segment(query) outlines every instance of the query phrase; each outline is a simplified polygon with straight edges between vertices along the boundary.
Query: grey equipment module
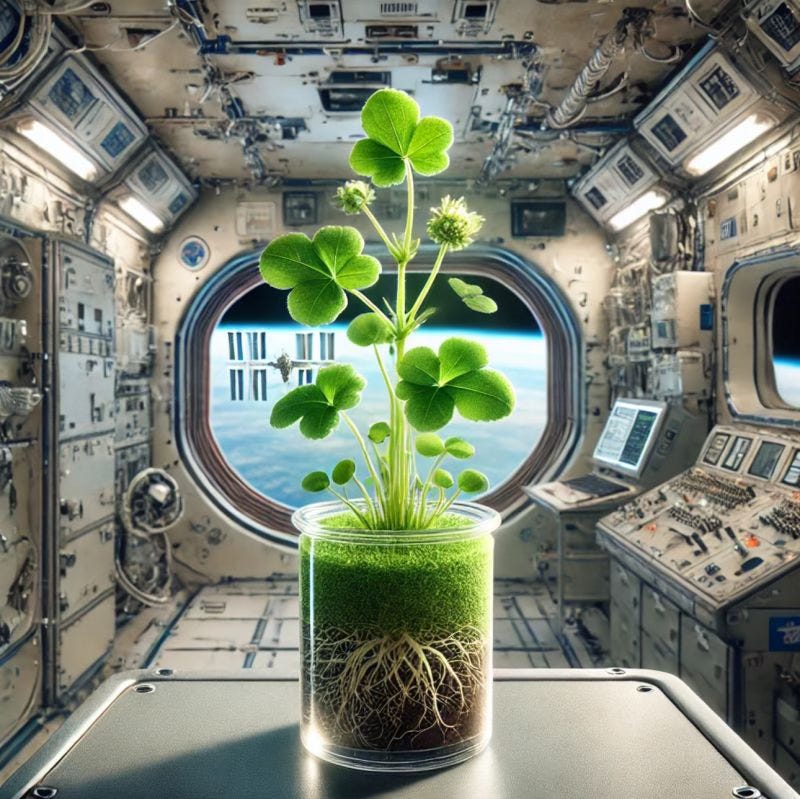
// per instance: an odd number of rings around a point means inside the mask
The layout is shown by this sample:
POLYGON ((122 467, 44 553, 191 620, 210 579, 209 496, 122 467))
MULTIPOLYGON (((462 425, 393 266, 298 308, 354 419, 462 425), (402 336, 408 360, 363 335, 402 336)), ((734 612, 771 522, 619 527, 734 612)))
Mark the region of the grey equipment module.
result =
POLYGON ((715 427, 706 441, 695 466, 628 503, 598 522, 598 539, 611 555, 611 636, 613 661, 621 666, 655 668, 679 675, 762 754, 774 760, 785 773, 800 775, 800 499, 800 435, 739 425, 715 427))
POLYGON ((567 799, 674 796, 796 799, 796 793, 680 681, 669 675, 646 671, 559 669, 508 669, 494 672, 494 735, 484 753, 456 767, 406 775, 351 771, 316 760, 300 746, 298 727, 300 698, 297 680, 275 679, 266 671, 174 673, 168 669, 121 673, 107 681, 0 790, 0 799, 51 797, 58 799, 150 799, 155 796, 177 799, 209 799, 224 796, 305 797, 315 799, 386 796, 419 799, 472 795, 516 799, 567 799))
POLYGON ((525 493, 555 519, 558 531, 558 566, 557 583, 560 624, 564 622, 565 605, 607 602, 609 598, 608 556, 597 546, 595 526, 599 518, 648 488, 686 468, 696 458, 698 442, 704 438, 707 431, 705 417, 691 414, 680 405, 642 399, 624 398, 615 402, 593 454, 593 468, 590 474, 524 488, 525 493))

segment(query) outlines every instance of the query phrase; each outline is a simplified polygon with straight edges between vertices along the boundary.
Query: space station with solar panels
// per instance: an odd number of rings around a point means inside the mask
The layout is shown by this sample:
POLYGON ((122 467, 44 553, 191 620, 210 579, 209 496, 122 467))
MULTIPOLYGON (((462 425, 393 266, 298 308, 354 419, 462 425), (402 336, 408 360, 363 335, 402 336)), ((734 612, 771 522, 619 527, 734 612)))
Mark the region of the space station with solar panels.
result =
MULTIPOLYGON (((800 787, 800 0, 644 0, 636 7, 606 0, 262 0, 0 0, 0 799, 268 796, 288 798, 489 796, 498 799, 594 797, 792 799, 800 787), (462 495, 492 515, 485 653, 439 631, 449 650, 415 642, 382 677, 383 660, 410 638, 399 622, 381 638, 319 654, 313 624, 324 615, 324 543, 309 567, 300 508, 332 495, 353 511, 351 537, 392 533, 378 518, 418 518, 422 535, 462 495), (492 414, 473 395, 501 392, 488 361, 514 386, 507 408, 492 414), (485 706, 459 672, 486 656, 485 706), (446 240, 435 222, 454 209, 469 236, 446 240), (336 710, 318 673, 326 669, 351 692, 336 710), (323 252, 323 237, 358 242, 352 261, 323 252), (401 493, 380 494, 395 467, 407 469, 401 493), (446 133, 447 149, 421 136, 425 126, 446 133), (371 646, 376 656, 349 672, 351 658, 371 646), (402 685, 401 698, 380 694, 392 680, 402 685), (434 459, 428 481, 413 470, 434 459), (482 713, 481 735, 464 730, 482 713)), ((453 568, 452 589, 407 603, 394 578, 433 579, 410 559, 377 582, 333 580, 333 595, 356 596, 350 615, 385 606, 442 608, 477 586, 469 568, 453 568)))

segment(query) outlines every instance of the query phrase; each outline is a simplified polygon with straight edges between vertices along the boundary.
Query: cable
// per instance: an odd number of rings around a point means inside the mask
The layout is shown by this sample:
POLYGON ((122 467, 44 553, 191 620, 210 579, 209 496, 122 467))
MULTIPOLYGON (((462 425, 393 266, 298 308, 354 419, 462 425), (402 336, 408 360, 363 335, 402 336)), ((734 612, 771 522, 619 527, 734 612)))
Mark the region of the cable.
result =
MULTIPOLYGON (((26 54, 14 65, 6 67, 0 67, 0 80, 7 80, 17 78, 35 69, 47 53, 52 31, 52 19, 48 16, 36 15, 24 18, 30 21, 30 42, 26 54)), ((24 26, 21 19, 21 26, 24 26)))
POLYGON ((36 4, 35 13, 43 15, 67 15, 84 9, 94 4, 97 0, 82 0, 74 5, 55 6, 45 5, 40 0, 36 4))
POLYGON ((133 47, 112 47, 115 43, 120 41, 126 34, 122 31, 117 37, 107 44, 98 46, 92 45, 84 45, 78 48, 71 49, 66 51, 67 54, 86 52, 97 52, 101 51, 118 52, 134 52, 139 50, 150 44, 176 28, 181 23, 176 19, 166 28, 155 35, 148 38, 133 47))

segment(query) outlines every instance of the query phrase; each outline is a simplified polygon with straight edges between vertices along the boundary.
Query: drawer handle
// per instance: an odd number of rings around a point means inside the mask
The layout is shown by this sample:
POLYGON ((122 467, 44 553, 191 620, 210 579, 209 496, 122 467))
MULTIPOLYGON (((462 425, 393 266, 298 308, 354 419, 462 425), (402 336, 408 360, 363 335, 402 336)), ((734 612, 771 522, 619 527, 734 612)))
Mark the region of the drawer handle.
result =
POLYGON ((696 625, 694 627, 694 631, 696 635, 698 647, 706 652, 710 652, 710 643, 708 638, 706 634, 700 626, 696 625))
POLYGON ((666 609, 662 602, 658 594, 652 593, 653 603, 655 611, 661 615, 665 615, 666 609))

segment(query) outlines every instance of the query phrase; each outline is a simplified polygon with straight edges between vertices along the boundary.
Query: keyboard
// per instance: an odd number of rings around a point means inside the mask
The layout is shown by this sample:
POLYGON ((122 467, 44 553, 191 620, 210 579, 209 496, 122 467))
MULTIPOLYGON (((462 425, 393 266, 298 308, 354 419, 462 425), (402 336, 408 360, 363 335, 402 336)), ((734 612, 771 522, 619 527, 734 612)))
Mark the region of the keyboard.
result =
POLYGON ((598 497, 608 496, 627 491, 629 487, 605 479, 595 474, 588 474, 561 482, 562 484, 579 491, 598 497))

